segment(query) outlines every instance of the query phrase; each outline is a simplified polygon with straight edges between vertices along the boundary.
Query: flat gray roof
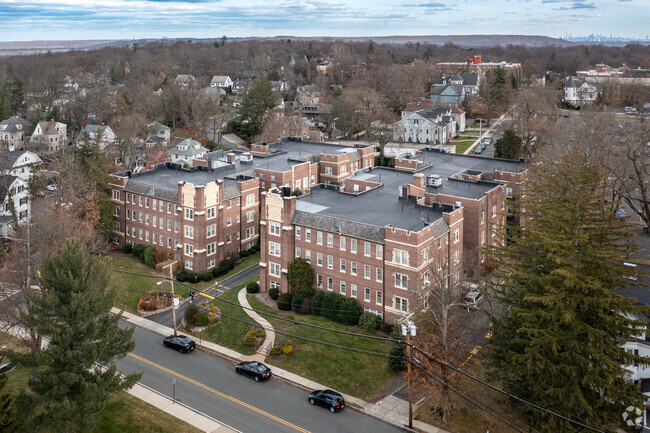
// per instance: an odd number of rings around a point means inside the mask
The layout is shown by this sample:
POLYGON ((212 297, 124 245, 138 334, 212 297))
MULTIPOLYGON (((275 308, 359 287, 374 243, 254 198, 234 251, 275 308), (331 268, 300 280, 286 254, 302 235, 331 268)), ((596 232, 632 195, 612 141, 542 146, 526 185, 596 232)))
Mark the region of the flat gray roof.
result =
POLYGON ((419 171, 425 174, 439 174, 445 177, 470 169, 485 172, 491 172, 498 170, 509 172, 522 172, 527 169, 526 165, 518 161, 492 158, 460 154, 446 153, 423 149, 422 154, 414 158, 434 167, 419 171))

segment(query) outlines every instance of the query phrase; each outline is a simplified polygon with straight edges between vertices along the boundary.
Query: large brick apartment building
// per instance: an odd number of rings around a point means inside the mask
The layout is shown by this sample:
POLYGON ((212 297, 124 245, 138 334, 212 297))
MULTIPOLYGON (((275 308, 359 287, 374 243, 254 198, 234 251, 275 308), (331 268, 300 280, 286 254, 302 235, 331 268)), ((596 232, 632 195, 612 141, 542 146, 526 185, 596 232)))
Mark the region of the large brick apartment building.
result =
POLYGON ((433 65, 432 70, 436 76, 451 76, 457 73, 473 73, 484 74, 490 70, 498 68, 502 68, 514 74, 519 79, 521 79, 521 75, 522 67, 521 63, 512 63, 504 61, 498 62, 482 62, 482 59, 480 55, 473 55, 471 59, 469 59, 465 62, 440 62, 433 65))
POLYGON ((168 247, 186 268, 195 272, 206 272, 228 256, 261 242, 260 286, 263 292, 275 287, 282 292, 288 292, 287 269, 296 256, 307 259, 315 270, 317 287, 357 298, 366 311, 377 314, 390 321, 422 306, 421 288, 432 282, 433 273, 443 268, 449 285, 463 279, 463 257, 471 255, 482 261, 478 247, 501 241, 508 214, 508 201, 518 198, 527 169, 519 162, 445 153, 438 150, 425 150, 415 157, 396 159, 394 169, 374 167, 374 148, 361 144, 350 146, 338 144, 285 141, 279 143, 253 145, 250 152, 212 153, 194 162, 189 170, 168 162, 143 173, 115 173, 110 181, 119 241, 168 247), (291 194, 297 189, 305 193, 298 197, 291 194))

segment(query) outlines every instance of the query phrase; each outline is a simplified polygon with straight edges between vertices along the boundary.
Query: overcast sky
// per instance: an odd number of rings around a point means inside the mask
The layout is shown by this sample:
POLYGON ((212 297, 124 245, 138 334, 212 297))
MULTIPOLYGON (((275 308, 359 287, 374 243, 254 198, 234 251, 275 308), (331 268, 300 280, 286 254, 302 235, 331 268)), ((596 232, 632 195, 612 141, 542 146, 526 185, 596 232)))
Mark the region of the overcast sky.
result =
POLYGON ((0 41, 149 38, 170 37, 213 38, 225 35, 230 37, 292 35, 297 36, 370 36, 468 34, 518 34, 563 37, 566 32, 585 35, 590 33, 645 38, 650 32, 650 0, 442 0, 303 0, 297 1, 247 0, 0 0, 0 41))

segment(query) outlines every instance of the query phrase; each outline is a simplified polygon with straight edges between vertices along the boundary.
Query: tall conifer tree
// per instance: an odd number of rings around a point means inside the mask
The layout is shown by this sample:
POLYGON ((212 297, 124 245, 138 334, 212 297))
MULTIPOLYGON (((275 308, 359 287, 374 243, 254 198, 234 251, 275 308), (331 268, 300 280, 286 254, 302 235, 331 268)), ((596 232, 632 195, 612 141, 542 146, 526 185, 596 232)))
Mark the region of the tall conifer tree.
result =
POLYGON ((28 309, 24 314, 24 320, 41 334, 50 337, 46 348, 27 354, 10 352, 9 357, 13 360, 34 368, 36 372, 29 381, 30 393, 23 393, 17 397, 17 407, 26 429, 41 431, 48 428, 54 432, 68 432, 87 431, 91 429, 111 393, 130 388, 139 378, 138 373, 123 377, 116 373, 116 358, 123 357, 134 348, 133 329, 122 329, 118 326, 119 316, 110 315, 113 297, 108 287, 110 272, 106 262, 102 258, 89 254, 85 247, 78 239, 70 238, 58 252, 44 261, 40 267, 40 285, 43 293, 32 296, 28 309))
MULTIPOLYGON (((646 363, 650 360, 626 353, 620 345, 644 328, 645 323, 636 319, 636 315, 649 310, 636 304, 635 300, 617 294, 613 289, 624 287, 622 261, 629 246, 625 241, 630 235, 624 220, 614 215, 614 203, 606 201, 611 194, 603 168, 582 148, 576 148, 553 162, 542 158, 530 168, 530 177, 519 209, 522 219, 521 229, 511 237, 511 244, 496 248, 496 257, 500 265, 512 269, 512 274, 497 291, 508 309, 501 316, 493 318, 493 336, 489 350, 491 365, 514 394, 576 420, 599 426, 616 424, 627 406, 643 407, 642 397, 637 387, 627 382, 625 366, 637 362, 646 363)), ((530 424, 545 427, 544 431, 575 432, 568 423, 551 419, 536 412, 528 412, 530 424)))

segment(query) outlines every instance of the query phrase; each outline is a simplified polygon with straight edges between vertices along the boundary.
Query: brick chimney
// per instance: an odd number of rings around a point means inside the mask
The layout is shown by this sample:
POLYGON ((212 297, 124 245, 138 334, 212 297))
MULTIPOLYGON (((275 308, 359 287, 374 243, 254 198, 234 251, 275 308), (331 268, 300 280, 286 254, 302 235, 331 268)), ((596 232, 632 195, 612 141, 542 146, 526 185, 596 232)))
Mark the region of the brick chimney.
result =
POLYGON ((414 176, 414 186, 420 188, 424 188, 425 178, 424 180, 424 175, 421 173, 416 173, 414 176))
POLYGON ((236 154, 233 152, 229 152, 226 154, 227 158, 227 162, 230 163, 235 163, 236 158, 236 154))

